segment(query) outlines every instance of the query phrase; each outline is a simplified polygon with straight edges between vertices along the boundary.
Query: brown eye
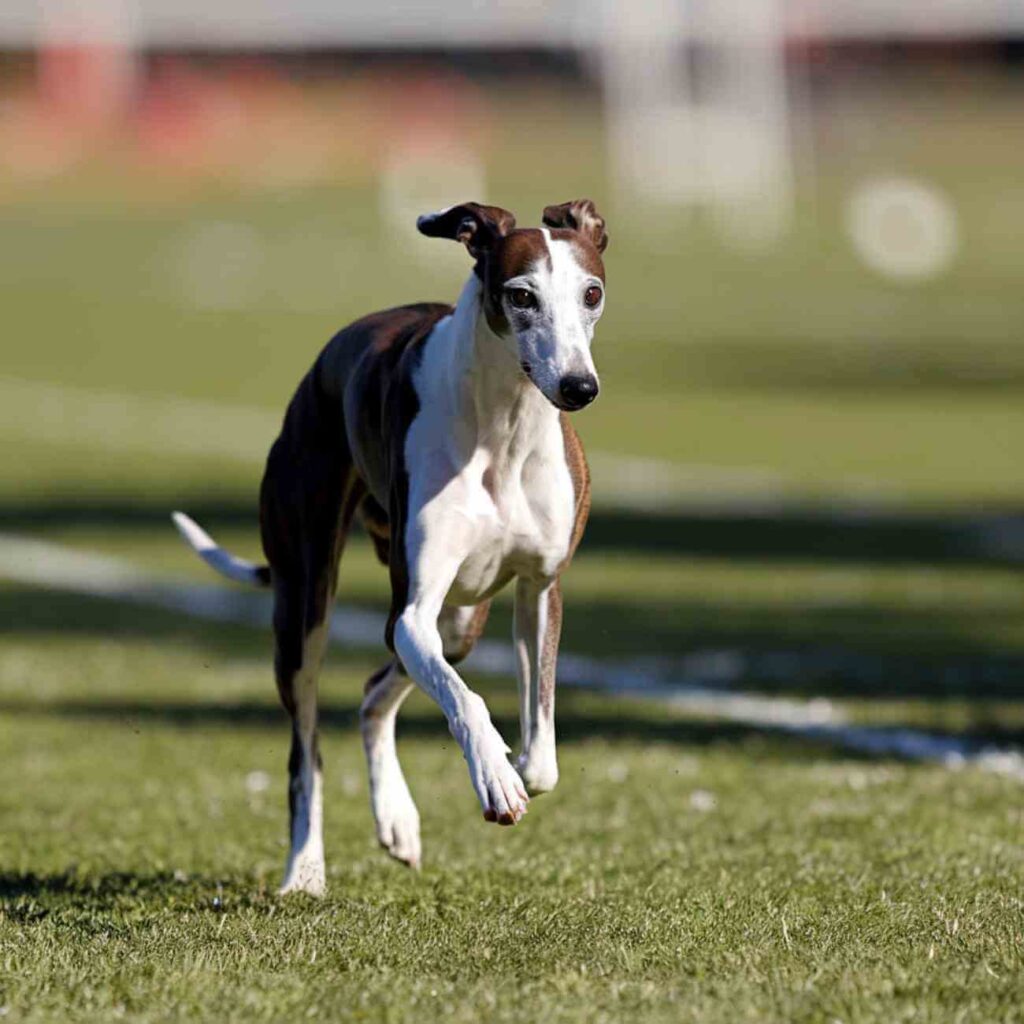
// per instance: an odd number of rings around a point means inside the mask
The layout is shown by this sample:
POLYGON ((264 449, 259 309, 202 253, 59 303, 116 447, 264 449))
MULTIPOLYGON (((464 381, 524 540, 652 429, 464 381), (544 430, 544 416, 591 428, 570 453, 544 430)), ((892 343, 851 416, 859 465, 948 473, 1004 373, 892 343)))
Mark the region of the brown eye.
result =
POLYGON ((599 305, 602 299, 602 290, 596 286, 591 286, 584 292, 584 302, 587 307, 593 308, 599 305))
POLYGON ((512 305, 519 309, 526 309, 533 308, 536 304, 536 299, 533 293, 527 289, 523 288, 512 288, 509 293, 509 298, 512 305))

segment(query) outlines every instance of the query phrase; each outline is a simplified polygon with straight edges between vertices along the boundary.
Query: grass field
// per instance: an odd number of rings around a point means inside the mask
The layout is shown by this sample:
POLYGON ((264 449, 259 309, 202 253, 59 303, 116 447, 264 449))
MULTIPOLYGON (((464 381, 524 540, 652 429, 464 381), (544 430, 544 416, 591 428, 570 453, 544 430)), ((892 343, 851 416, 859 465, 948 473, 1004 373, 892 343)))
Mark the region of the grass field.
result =
MULTIPOLYGON (((0 661, 1 814, 0 990, 11 1019, 280 1019, 286 1016, 380 1020, 1019 1020, 1023 962, 1024 811, 1019 783, 978 772, 864 760, 758 730, 670 714, 658 707, 563 690, 559 714, 563 782, 513 831, 482 823, 459 755, 434 708, 414 697, 400 723, 400 750, 424 820, 425 869, 417 876, 397 867, 375 848, 355 723, 361 683, 380 658, 353 652, 335 655, 323 689, 330 896, 320 903, 272 897, 284 854, 286 728, 268 683, 266 633, 204 624, 125 605, 7 589, 0 661)), ((480 683, 505 734, 515 735, 512 684, 480 683)))
MULTIPOLYGON (((287 728, 270 680, 268 632, 0 580, 0 1013, 7 1020, 143 1020, 598 1021, 1024 1021, 1024 789, 998 774, 867 757, 768 729, 574 688, 558 695, 562 783, 514 830, 482 822, 460 756, 435 709, 414 695, 399 721, 399 749, 424 820, 425 864, 418 876, 393 865, 375 845, 355 724, 361 685, 381 655, 366 649, 333 650, 323 687, 329 897, 320 902, 273 897, 284 859, 287 728)), ((724 250, 701 218, 667 218, 657 232, 610 208, 609 313, 597 336, 603 396, 577 423, 600 471, 591 530, 567 581, 566 651, 682 671, 694 657, 741 659, 745 667, 728 685, 769 697, 825 698, 856 723, 928 730, 1002 748, 1024 748, 1024 596, 1018 514, 1024 503, 1024 298, 1019 267, 1021 153, 1008 142, 1020 105, 1019 85, 979 83, 954 95, 919 89, 857 99, 858 134, 830 130, 838 107, 823 108, 816 187, 802 187, 793 233, 771 256, 724 250), (874 169, 924 175, 950 193, 961 216, 962 253, 946 276, 914 287, 883 282, 857 263, 838 230, 846 189, 874 169), (620 470, 624 458, 677 481, 672 504, 647 507, 620 470)), ((370 183, 265 192, 140 181, 104 168, 31 188, 0 183, 0 303, 5 321, 0 383, 0 530, 126 559, 165 579, 209 581, 166 522, 170 507, 189 508, 235 550, 254 557, 258 461, 286 399, 320 345, 345 320, 376 305, 452 294, 467 269, 460 251, 382 226, 370 183)), ((491 195, 534 222, 544 204, 605 187, 599 176, 579 185, 580 166, 601 166, 597 142, 569 98, 544 115, 564 146, 524 151, 536 118, 510 109, 487 165, 491 195)), ((379 610, 386 586, 361 539, 343 564, 342 599, 379 610)), ((510 742, 517 732, 511 680, 474 678, 510 742)), ((498 603, 487 636, 509 636, 510 606, 498 603)))

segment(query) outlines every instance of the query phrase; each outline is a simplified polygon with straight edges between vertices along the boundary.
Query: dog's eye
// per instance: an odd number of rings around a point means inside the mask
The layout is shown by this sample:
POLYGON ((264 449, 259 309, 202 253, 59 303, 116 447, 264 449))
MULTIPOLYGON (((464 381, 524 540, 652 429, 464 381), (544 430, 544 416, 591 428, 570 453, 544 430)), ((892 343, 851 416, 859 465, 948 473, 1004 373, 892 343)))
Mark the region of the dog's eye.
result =
POLYGON ((593 308, 599 305, 602 299, 602 290, 596 286, 589 286, 584 293, 584 302, 587 307, 593 308))
POLYGON ((527 289, 523 288, 514 288, 509 291, 509 298, 511 303, 515 308, 522 309, 529 309, 534 307, 538 304, 535 295, 527 289))

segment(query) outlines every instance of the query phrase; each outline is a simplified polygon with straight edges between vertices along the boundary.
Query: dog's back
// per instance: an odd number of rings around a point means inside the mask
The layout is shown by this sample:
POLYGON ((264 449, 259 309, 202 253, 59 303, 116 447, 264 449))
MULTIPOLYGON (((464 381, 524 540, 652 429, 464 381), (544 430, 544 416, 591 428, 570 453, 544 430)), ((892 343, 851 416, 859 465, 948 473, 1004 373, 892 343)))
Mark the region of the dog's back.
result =
POLYGON ((395 420, 411 418, 415 409, 402 416, 402 393, 409 390, 407 377, 418 348, 438 321, 451 312, 452 306, 439 303, 419 303, 376 312, 351 323, 332 336, 298 386, 288 406, 280 434, 270 450, 261 489, 261 529, 264 551, 272 570, 292 576, 302 555, 295 546, 302 533, 295 530, 296 518, 303 519, 315 510, 299 508, 302 504, 338 511, 347 470, 354 465, 359 477, 357 486, 373 495, 377 504, 385 509, 390 485, 388 459, 390 434, 406 425, 395 420), (315 481, 315 491, 302 498, 315 481))

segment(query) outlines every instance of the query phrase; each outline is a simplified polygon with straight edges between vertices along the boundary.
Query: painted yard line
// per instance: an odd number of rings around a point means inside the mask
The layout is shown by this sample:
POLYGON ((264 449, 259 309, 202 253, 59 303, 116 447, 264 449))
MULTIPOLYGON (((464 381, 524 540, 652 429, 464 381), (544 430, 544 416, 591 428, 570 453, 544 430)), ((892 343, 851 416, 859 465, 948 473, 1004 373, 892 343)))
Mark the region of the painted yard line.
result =
MULTIPOLYGON (((261 465, 278 431, 283 414, 256 407, 154 394, 145 395, 0 376, 0 434, 60 444, 82 445, 114 452, 214 457, 261 465)), ((790 491, 785 476, 766 468, 682 463, 596 451, 588 453, 597 493, 611 504, 645 510, 672 508, 685 504, 715 507, 740 502, 772 508, 782 503, 790 491)), ((867 481, 850 484, 859 500, 882 492, 867 481)))
MULTIPOLYGON (((666 680, 664 671, 655 666, 626 662, 603 661, 566 651, 559 658, 559 683, 659 701, 687 712, 780 731, 864 753, 938 763, 954 768, 970 764, 1024 782, 1024 753, 1012 749, 978 748, 955 737, 904 729, 890 730, 848 723, 828 700, 794 701, 716 689, 697 677, 666 680)), ((204 620, 270 626, 270 600, 268 594, 210 585, 184 584, 162 580, 123 560, 11 534, 0 534, 0 576, 14 582, 161 608, 204 620)), ((337 607, 331 621, 331 637, 354 647, 382 650, 384 617, 349 607, 337 607)), ((515 673, 511 645, 482 640, 466 665, 480 674, 508 676, 515 673)))

